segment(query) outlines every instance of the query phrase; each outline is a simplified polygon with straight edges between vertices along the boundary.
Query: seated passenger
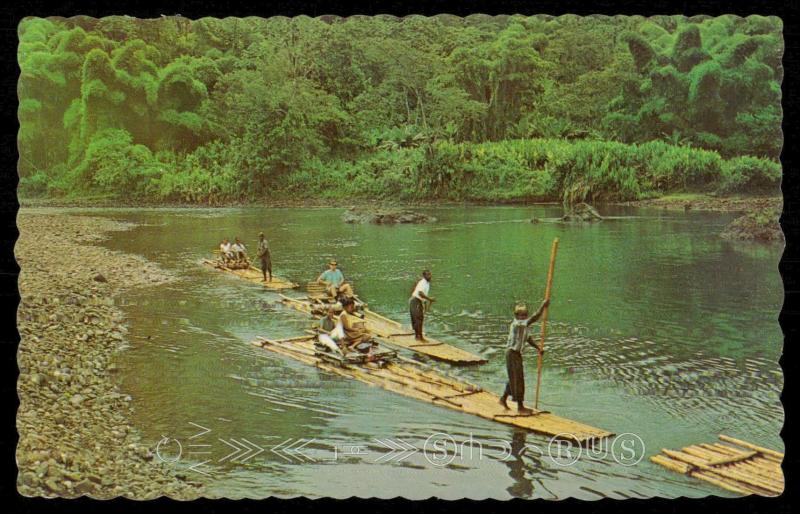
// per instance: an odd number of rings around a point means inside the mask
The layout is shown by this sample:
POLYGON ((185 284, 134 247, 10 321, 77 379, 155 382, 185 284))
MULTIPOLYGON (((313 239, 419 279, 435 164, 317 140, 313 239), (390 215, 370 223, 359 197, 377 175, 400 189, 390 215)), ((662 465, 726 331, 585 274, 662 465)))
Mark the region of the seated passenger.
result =
POLYGON ((363 350, 362 346, 366 343, 372 343, 372 336, 366 326, 366 321, 355 314, 355 301, 351 298, 346 298, 342 303, 344 311, 339 318, 343 332, 344 338, 343 342, 344 346, 347 350, 363 350))
POLYGON ((222 260, 226 263, 233 260, 234 256, 231 245, 227 238, 224 238, 220 246, 220 255, 222 260))
POLYGON ((245 244, 241 243, 237 236, 234 243, 231 248, 231 252, 232 251, 236 260, 241 263, 247 263, 248 261, 245 244))
POLYGON ((329 308, 327 315, 321 319, 319 328, 318 341, 332 352, 343 354, 345 353, 343 348, 344 334, 342 325, 338 317, 342 310, 341 305, 337 303, 329 308))
POLYGON ((321 318, 319 327, 320 331, 329 334, 333 332, 337 324, 339 316, 343 310, 342 305, 337 302, 337 303, 329 305, 326 316, 321 318))
POLYGON ((318 277, 317 282, 326 285, 326 289, 327 293, 330 298, 340 298, 338 297, 351 298, 354 296, 353 290, 349 283, 347 283, 341 271, 337 267, 337 263, 334 259, 329 262, 329 269, 325 271, 318 277))

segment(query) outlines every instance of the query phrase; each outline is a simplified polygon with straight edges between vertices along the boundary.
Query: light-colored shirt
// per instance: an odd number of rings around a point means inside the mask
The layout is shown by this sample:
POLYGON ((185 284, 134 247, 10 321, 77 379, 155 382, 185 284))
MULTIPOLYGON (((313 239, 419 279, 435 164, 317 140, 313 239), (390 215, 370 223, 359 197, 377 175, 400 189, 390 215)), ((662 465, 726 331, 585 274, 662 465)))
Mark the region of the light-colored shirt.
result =
POLYGON ((335 341, 339 341, 343 340, 345 336, 342 324, 340 319, 337 319, 336 325, 330 334, 331 338, 335 340, 335 341))
POLYGON ((263 239, 259 241, 258 249, 258 253, 259 257, 263 256, 268 253, 269 253, 269 245, 267 239, 263 239))
POLYGON ((229 243, 221 243, 220 246, 220 251, 224 253, 227 253, 231 251, 231 244, 229 243))
POLYGON ((240 243, 234 243, 232 247, 230 248, 235 252, 242 252, 246 251, 244 244, 240 243))
POLYGON ((322 273, 321 278, 322 280, 330 283, 337 287, 344 281, 344 277, 341 271, 338 268, 334 270, 329 269, 322 273))
POLYGON ((418 281, 414 290, 411 297, 422 300, 424 299, 419 294, 422 293, 428 296, 430 288, 430 283, 427 279, 423 278, 418 281))
POLYGON ((512 349, 518 352, 521 352, 529 335, 529 330, 528 319, 514 319, 510 325, 506 349, 512 349))

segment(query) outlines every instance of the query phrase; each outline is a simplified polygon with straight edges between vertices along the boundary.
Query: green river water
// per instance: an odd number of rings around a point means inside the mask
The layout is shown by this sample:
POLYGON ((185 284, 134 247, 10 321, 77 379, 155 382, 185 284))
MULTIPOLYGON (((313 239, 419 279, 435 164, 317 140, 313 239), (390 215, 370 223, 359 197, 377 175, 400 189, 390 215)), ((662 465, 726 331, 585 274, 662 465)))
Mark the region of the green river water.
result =
MULTIPOLYGON (((727 495, 724 490, 666 471, 647 459, 660 450, 715 440, 720 432, 781 450, 781 332, 777 320, 784 295, 777 267, 782 247, 725 242, 716 235, 733 216, 637 209, 603 209, 604 214, 635 216, 581 227, 527 222, 532 217, 559 216, 561 208, 546 206, 518 207, 448 207, 424 209, 438 218, 436 223, 411 226, 348 225, 341 221, 342 209, 124 209, 92 212, 141 224, 130 231, 112 234, 107 247, 146 256, 179 276, 168 286, 135 290, 118 301, 130 320, 130 347, 119 354, 121 387, 134 398, 135 422, 149 444, 161 443, 158 455, 188 477, 207 483, 210 496, 235 497, 296 496, 444 498, 578 498, 727 495), (545 437, 401 396, 312 368, 249 344, 256 336, 287 337, 298 335, 311 323, 304 315, 279 305, 277 294, 199 264, 224 237, 241 236, 253 252, 260 229, 270 238, 275 272, 300 284, 315 278, 332 256, 375 311, 408 324, 407 295, 422 267, 433 270, 431 294, 438 298, 425 324, 429 335, 486 357, 488 364, 464 369, 433 362, 433 366, 500 393, 505 381, 503 344, 514 302, 523 299, 536 306, 543 293, 552 238, 560 237, 540 405, 560 415, 621 434, 634 433, 644 444, 632 459, 621 450, 579 454, 576 463, 554 450, 545 437)), ((534 351, 525 353, 528 398, 532 399, 536 362, 534 351)))

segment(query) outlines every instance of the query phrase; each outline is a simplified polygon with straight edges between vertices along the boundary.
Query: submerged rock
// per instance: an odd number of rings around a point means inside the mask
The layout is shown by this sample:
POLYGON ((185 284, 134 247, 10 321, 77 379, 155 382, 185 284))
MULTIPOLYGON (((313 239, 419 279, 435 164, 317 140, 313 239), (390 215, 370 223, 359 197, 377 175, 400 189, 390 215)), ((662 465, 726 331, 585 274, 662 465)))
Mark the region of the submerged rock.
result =
POLYGON ((561 218, 561 221, 568 222, 587 222, 602 221, 603 217, 598 212, 595 208, 585 203, 579 203, 572 207, 570 211, 561 218))
POLYGON ((394 224, 415 224, 433 222, 437 220, 434 217, 421 213, 406 209, 398 210, 374 210, 351 207, 342 216, 343 221, 347 223, 351 223, 394 224))

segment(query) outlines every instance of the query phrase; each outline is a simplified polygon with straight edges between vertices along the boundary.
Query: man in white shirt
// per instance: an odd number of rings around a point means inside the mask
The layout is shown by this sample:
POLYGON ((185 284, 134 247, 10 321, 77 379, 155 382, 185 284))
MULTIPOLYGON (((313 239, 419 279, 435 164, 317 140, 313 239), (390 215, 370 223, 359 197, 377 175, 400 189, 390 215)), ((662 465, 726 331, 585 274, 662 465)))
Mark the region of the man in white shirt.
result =
POLYGON ((411 322, 415 335, 415 339, 419 341, 425 341, 423 334, 423 325, 425 308, 423 302, 427 300, 430 304, 436 300, 433 297, 429 296, 430 284, 432 276, 429 270, 422 271, 422 278, 416 284, 410 298, 409 303, 411 322))
POLYGON ((232 260, 233 256, 232 249, 231 245, 227 238, 225 238, 220 245, 220 251, 221 257, 223 261, 227 261, 232 260))
POLYGON ((244 244, 240 240, 237 236, 234 241, 236 242, 232 245, 231 249, 237 261, 242 262, 247 262, 246 248, 244 244))

